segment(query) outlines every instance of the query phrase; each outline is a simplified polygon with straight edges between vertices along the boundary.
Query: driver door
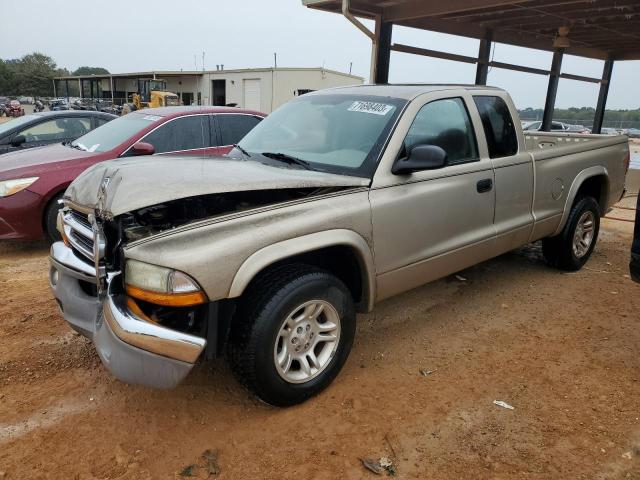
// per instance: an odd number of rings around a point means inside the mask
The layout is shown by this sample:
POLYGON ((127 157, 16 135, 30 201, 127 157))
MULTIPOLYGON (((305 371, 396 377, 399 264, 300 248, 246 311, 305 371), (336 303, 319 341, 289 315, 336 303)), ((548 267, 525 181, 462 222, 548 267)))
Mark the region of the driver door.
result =
POLYGON ((460 270, 491 257, 495 247, 496 234, 493 222, 495 209, 494 172, 484 144, 476 140, 475 131, 482 132, 480 119, 470 96, 465 91, 454 97, 449 91, 448 96, 438 98, 438 94, 426 94, 424 101, 416 100, 407 108, 404 120, 415 111, 403 133, 400 125, 389 145, 389 150, 395 144, 396 158, 385 156, 376 173, 370 194, 377 279, 377 299, 383 299, 460 270), (437 145, 447 152, 447 164, 442 168, 401 175, 390 174, 391 167, 397 158, 408 155, 415 145, 437 145))

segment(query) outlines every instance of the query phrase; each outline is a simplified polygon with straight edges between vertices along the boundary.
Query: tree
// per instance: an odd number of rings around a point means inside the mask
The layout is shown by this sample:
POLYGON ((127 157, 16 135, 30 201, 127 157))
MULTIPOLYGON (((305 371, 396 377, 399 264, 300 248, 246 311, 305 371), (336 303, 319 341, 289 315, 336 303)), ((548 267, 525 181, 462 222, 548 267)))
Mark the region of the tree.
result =
POLYGON ((79 76, 100 75, 109 74, 109 71, 107 69, 100 67, 96 67, 82 66, 71 73, 75 76, 79 76))
POLYGON ((13 72, 7 62, 0 59, 0 95, 8 95, 12 93, 14 89, 15 78, 14 77, 13 72))
POLYGON ((53 79, 56 73, 56 65, 54 60, 50 56, 35 52, 34 53, 26 55, 19 59, 12 59, 3 61, 0 70, 0 86, 3 94, 9 95, 48 96, 53 92, 53 79))

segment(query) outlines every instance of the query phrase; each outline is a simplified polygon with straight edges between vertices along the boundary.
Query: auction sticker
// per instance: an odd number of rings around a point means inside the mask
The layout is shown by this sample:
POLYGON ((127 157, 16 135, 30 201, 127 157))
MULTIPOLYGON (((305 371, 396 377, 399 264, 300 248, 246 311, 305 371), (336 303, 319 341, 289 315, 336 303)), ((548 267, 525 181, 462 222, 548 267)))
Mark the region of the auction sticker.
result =
POLYGON ((358 112, 379 115, 386 115, 394 107, 391 105, 376 102, 358 101, 354 101, 348 109, 348 111, 358 112))

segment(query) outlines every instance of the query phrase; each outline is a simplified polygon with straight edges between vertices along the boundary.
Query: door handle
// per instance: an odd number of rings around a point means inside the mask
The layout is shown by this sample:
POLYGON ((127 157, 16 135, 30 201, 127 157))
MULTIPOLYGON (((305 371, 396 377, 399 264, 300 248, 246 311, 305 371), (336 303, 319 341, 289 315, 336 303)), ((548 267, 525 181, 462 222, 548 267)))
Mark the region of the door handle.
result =
POLYGON ((477 192, 480 193, 484 193, 488 192, 492 190, 493 184, 492 179, 484 179, 477 182, 477 192))

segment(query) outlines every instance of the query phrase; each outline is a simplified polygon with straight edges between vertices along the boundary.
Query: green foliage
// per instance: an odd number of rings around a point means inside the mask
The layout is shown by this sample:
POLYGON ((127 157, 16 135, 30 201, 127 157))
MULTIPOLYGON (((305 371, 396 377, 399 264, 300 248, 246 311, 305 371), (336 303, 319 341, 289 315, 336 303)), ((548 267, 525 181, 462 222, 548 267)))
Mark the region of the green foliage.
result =
POLYGON ((34 52, 34 53, 26 55, 19 59, 13 59, 2 61, 2 67, 0 67, 0 94, 7 95, 47 96, 52 94, 53 88, 53 78, 57 72, 55 61, 50 57, 40 53, 34 52))
POLYGON ((96 67, 82 66, 72 72, 72 75, 77 76, 100 75, 108 74, 110 73, 107 69, 100 67, 96 67))
POLYGON ((0 94, 8 94, 13 89, 14 79, 13 73, 9 65, 4 61, 0 59, 0 94))

